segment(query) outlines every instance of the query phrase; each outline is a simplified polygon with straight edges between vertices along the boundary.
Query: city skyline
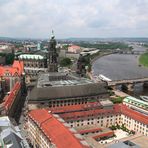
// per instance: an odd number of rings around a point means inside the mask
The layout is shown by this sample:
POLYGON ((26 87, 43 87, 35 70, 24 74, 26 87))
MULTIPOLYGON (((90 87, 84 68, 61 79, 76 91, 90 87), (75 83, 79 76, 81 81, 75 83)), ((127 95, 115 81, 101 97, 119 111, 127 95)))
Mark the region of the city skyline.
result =
POLYGON ((0 21, 2 22, 0 25, 0 36, 6 37, 37 38, 47 38, 50 34, 51 30, 54 29, 57 38, 82 37, 95 37, 99 38, 118 37, 148 37, 148 31, 147 27, 148 21, 148 1, 144 0, 143 1, 137 0, 131 0, 127 1, 121 0, 111 0, 107 1, 99 0, 94 1, 88 0, 84 1, 80 0, 74 0, 70 1, 66 0, 42 0, 44 1, 34 0, 31 1, 27 0, 12 0, 14 1, 6 0, 2 0, 0 3, 0 21))

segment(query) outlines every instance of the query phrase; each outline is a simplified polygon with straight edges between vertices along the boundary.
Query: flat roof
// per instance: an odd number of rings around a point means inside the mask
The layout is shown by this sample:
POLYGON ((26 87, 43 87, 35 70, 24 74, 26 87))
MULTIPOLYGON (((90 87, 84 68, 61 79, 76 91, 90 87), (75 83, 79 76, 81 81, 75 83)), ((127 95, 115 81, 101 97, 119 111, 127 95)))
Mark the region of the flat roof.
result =
POLYGON ((113 104, 110 100, 106 99, 108 100, 101 100, 100 103, 102 106, 111 106, 109 105, 113 106, 113 104))
POLYGON ((106 87, 108 85, 104 82, 96 83, 89 79, 76 77, 72 75, 68 75, 65 73, 61 73, 55 72, 57 73, 49 73, 41 74, 38 79, 37 83, 33 89, 32 89, 30 94, 29 99, 30 102, 42 101, 49 101, 49 99, 57 99, 66 98, 85 97, 94 96, 99 95, 108 94, 106 87))
POLYGON ((81 78, 66 74, 67 73, 52 72, 54 73, 45 73, 40 75, 38 79, 37 86, 38 88, 45 87, 50 87, 65 86, 80 85, 86 84, 90 84, 94 83, 93 81, 85 78, 81 78))
POLYGON ((148 144, 148 137, 140 134, 132 136, 131 136, 120 140, 120 142, 116 144, 111 143, 104 147, 110 148, 129 148, 129 146, 127 147, 127 145, 126 145, 122 142, 129 141, 135 144, 136 145, 130 148, 146 148, 146 147, 148 144))

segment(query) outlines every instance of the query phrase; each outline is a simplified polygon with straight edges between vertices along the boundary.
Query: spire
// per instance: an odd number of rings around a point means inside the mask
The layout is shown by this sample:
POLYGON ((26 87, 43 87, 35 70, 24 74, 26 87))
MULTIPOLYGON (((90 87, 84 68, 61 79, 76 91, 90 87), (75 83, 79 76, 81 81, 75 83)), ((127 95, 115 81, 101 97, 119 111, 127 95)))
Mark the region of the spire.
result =
POLYGON ((51 38, 55 38, 53 29, 52 31, 51 38))

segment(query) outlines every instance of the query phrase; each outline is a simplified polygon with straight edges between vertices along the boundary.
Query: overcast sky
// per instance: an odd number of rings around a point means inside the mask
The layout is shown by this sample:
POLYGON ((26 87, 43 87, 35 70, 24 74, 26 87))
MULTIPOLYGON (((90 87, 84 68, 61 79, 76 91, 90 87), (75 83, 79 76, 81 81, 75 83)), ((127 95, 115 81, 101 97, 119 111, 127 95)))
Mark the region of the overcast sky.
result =
POLYGON ((51 30, 54 29, 57 38, 80 37, 148 37, 148 0, 0 0, 0 36, 15 37, 24 37, 43 38, 47 38, 51 35, 51 30))

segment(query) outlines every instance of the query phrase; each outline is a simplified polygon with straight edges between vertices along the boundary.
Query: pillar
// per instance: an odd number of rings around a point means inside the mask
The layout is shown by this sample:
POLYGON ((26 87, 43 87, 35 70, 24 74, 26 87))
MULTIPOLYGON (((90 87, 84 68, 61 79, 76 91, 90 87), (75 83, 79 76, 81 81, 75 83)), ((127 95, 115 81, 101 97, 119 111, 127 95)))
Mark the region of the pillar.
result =
POLYGON ((116 90, 116 85, 110 87, 114 90, 116 90))
POLYGON ((127 84, 128 91, 134 91, 134 85, 132 84, 127 84))

